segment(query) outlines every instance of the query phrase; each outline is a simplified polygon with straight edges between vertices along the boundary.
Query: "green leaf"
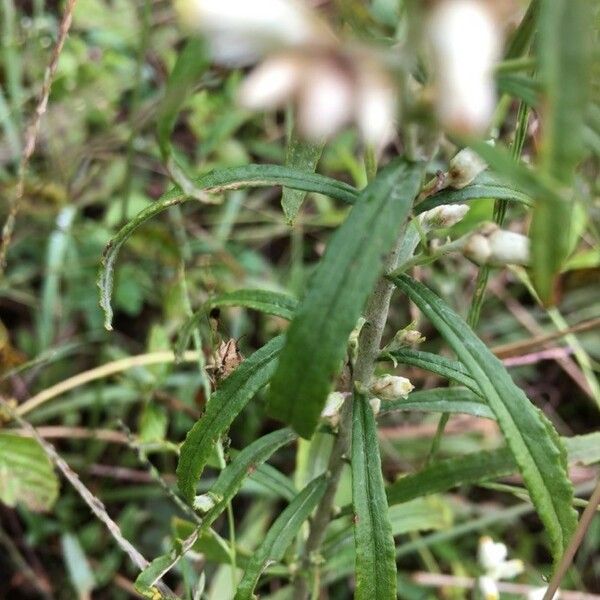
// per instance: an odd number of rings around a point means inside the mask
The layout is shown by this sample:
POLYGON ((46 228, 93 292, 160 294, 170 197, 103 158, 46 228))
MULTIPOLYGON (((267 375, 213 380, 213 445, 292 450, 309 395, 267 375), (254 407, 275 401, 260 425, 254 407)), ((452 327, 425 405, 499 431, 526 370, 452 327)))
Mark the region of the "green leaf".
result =
POLYGON ((497 83, 499 91, 520 99, 526 104, 531 107, 536 107, 539 101, 540 89, 539 83, 528 76, 523 74, 508 73, 497 75, 497 83))
POLYGON ((514 201, 528 205, 532 205, 533 201, 530 197, 511 183, 504 183, 502 179, 496 175, 486 171, 484 171, 469 185, 461 189, 457 189, 447 188, 429 197, 415 207, 415 213, 418 214, 442 205, 457 203, 458 204, 467 202, 474 199, 489 198, 514 201))
MULTIPOLYGON (((540 166, 543 173, 565 189, 573 184, 576 166, 583 157, 585 149, 583 132, 584 116, 590 78, 588 70, 588 50, 591 18, 586 0, 541 0, 537 44, 537 56, 543 93, 542 111, 542 137, 540 149, 540 166)), ((570 252, 570 230, 572 221, 573 201, 569 198, 539 196, 535 205, 530 229, 532 260, 532 282, 542 302, 547 305, 555 303, 555 282, 570 252)))
POLYGON ((280 448, 294 440, 297 435, 288 428, 272 432, 256 440, 239 453, 235 458, 220 474, 217 480, 210 490, 209 495, 216 504, 204 515, 202 527, 204 528, 214 522, 239 490, 245 478, 249 475, 261 464, 280 448))
POLYGON ((283 337, 279 336, 273 339, 243 362, 222 384, 207 405, 206 412, 189 431, 181 448, 177 469, 178 484, 182 494, 189 502, 193 499, 196 485, 215 445, 220 437, 229 427, 235 418, 259 389, 266 385, 273 374, 276 364, 275 360, 283 345, 283 337))
POLYGON ((514 383, 502 364, 459 316, 428 288, 406 276, 392 277, 394 282, 424 313, 452 348, 478 385, 484 398, 496 415, 500 427, 518 465, 535 507, 548 532, 554 557, 558 560, 566 547, 577 523, 577 513, 572 509, 573 491, 568 475, 564 448, 551 424, 539 410, 531 404, 523 392, 514 383))
MULTIPOLYGON (((416 473, 404 476, 387 488, 388 501, 390 505, 406 502, 430 494, 441 493, 461 485, 470 484, 508 476, 514 473, 518 467, 509 449, 503 448, 495 451, 482 451, 455 458, 436 461, 428 467, 416 473)), ((561 439, 566 448, 569 463, 581 463, 587 465, 600 462, 600 432, 561 439)))
MULTIPOLYGON (((241 167, 237 167, 213 171, 193 181, 195 186, 207 193, 217 193, 230 189, 267 186, 286 186, 290 188, 320 193, 347 203, 354 203, 358 192, 350 185, 321 175, 304 173, 293 169, 276 165, 248 165, 241 167)), ((98 282, 100 293, 100 305, 105 314, 105 327, 110 330, 112 326, 112 314, 111 299, 113 284, 115 262, 122 246, 136 229, 150 219, 169 208, 183 203, 190 199, 190 195, 177 188, 166 193, 156 202, 141 212, 121 229, 105 246, 98 282)))
MULTIPOLYGON (((287 147, 285 166, 295 168, 310 173, 314 173, 324 148, 324 143, 314 143, 308 142, 300 138, 295 131, 292 131, 287 147)), ((300 190, 283 187, 281 202, 284 214, 288 223, 292 224, 296 217, 306 196, 306 192, 300 190)))
POLYGON ((63 556, 71 582, 77 593, 79 599, 91 598, 90 593, 95 587, 95 578, 89 563, 77 537, 68 533, 61 536, 61 543, 63 556))
POLYGON ((303 437, 310 438, 316 426, 333 379, 338 372, 346 350, 348 338, 381 271, 383 257, 389 251, 405 222, 420 185, 423 166, 396 160, 381 172, 377 179, 361 192, 360 196, 345 222, 336 232, 329 243, 325 254, 312 278, 309 289, 287 332, 286 341, 276 373, 271 383, 268 408, 273 416, 291 425, 303 437))
POLYGON ((175 349, 176 356, 181 357, 187 346, 194 330, 200 322, 213 308, 225 306, 240 306, 291 320, 298 305, 297 300, 289 295, 267 290, 255 289, 242 289, 222 294, 207 301, 201 309, 193 314, 186 322, 179 333, 175 349))
POLYGON ((355 598, 359 600, 371 600, 375 598, 383 600, 392 600, 396 598, 396 569, 394 543, 389 517, 380 457, 376 425, 372 409, 366 397, 356 391, 353 402, 352 454, 351 466, 352 472, 352 496, 356 561, 355 572, 356 583, 355 598))
POLYGON ((491 419, 495 419, 495 415, 479 394, 465 388, 453 387, 449 388, 441 388, 412 392, 408 398, 382 402, 379 415, 398 410, 411 410, 427 412, 460 413, 491 419))
POLYGON ((263 571, 270 563, 281 561, 285 552, 299 532, 301 526, 308 518, 324 494, 328 479, 323 475, 310 482, 294 499, 275 521, 265 536, 264 540, 254 552, 247 568, 240 582, 234 600, 252 600, 254 590, 263 571))
POLYGON ((406 365, 417 367, 423 369, 460 384, 468 388, 477 394, 481 393, 479 387, 473 378, 469 374, 467 370, 460 362, 435 354, 407 348, 382 354, 378 360, 383 361, 392 358, 395 362, 406 365))
POLYGON ((58 494, 59 483, 51 462, 38 442, 32 438, 24 437, 6 432, 0 432, 0 501, 11 507, 21 504, 33 511, 48 511, 54 504, 58 494))

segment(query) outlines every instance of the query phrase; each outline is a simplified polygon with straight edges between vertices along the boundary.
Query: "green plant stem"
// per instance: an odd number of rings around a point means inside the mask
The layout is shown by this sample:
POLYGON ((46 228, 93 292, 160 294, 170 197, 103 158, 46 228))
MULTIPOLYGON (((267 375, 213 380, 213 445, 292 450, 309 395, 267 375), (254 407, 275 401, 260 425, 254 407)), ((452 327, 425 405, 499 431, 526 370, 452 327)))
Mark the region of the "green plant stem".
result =
MULTIPOLYGON (((301 573, 296 580, 294 588, 294 600, 306 600, 309 592, 309 579, 314 579, 314 573, 310 573, 319 562, 317 556, 325 535, 327 527, 332 515, 334 500, 344 465, 346 464, 351 442, 352 418, 352 398, 348 398, 342 407, 338 433, 330 457, 328 466, 329 480, 325 493, 317 508, 310 527, 310 532, 304 548, 300 569, 301 573)), ((382 336, 387 318, 394 286, 388 279, 380 278, 367 304, 364 316, 365 321, 359 337, 359 345, 353 373, 353 383, 367 388, 374 373, 375 363, 379 355, 382 336)), ((391 273, 396 266, 405 230, 404 226, 395 247, 387 256, 384 263, 384 273, 391 273)))

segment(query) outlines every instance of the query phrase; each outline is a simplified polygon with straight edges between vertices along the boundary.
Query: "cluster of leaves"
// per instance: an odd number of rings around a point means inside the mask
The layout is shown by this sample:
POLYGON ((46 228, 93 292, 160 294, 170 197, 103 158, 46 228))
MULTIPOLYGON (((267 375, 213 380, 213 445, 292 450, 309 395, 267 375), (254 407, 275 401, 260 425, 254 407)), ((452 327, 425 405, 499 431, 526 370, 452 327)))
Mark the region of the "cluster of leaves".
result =
MULTIPOLYGON (((211 69, 200 39, 181 40, 181 32, 152 4, 80 0, 61 62, 43 132, 43 160, 27 181, 27 200, 0 292, 6 333, 1 339, 3 392, 24 401, 16 411, 51 437, 112 514, 118 512, 121 531, 153 561, 140 575, 134 573, 98 523, 90 519, 72 490, 58 490, 58 479, 41 447, 2 413, 7 428, 0 432, 0 501, 18 509, 19 527, 26 527, 28 542, 1 538, 15 564, 0 561, 0 569, 23 568, 22 550, 30 544, 53 564, 64 563, 57 576, 35 565, 34 580, 69 578, 81 598, 102 587, 109 598, 119 597, 119 572, 130 575, 139 593, 156 598, 158 581, 168 581, 181 597, 250 598, 261 588, 261 597, 288 598, 304 572, 302 557, 311 518, 330 491, 333 476, 327 459, 339 434, 318 419, 333 385, 348 376, 349 339, 383 270, 383 262, 407 220, 437 205, 469 202, 469 217, 445 233, 455 238, 490 218, 494 201, 518 224, 531 217, 532 267, 509 278, 511 295, 534 298, 523 312, 564 329, 563 311, 572 323, 597 316, 596 290, 585 282, 600 266, 593 198, 599 155, 599 107, 586 91, 585 1, 534 1, 513 38, 497 76, 507 134, 493 146, 465 139, 491 167, 463 190, 444 190, 415 205, 425 178, 446 167, 442 157, 428 166, 393 157, 370 183, 355 136, 349 131, 323 148, 296 139, 290 112, 283 127, 275 114, 257 118, 234 107, 239 74, 211 69), (249 356, 210 393, 209 368, 225 330, 232 339, 245 333, 249 356), (528 142, 528 115, 540 115, 542 126, 534 169, 517 159, 513 148, 528 142), (109 373, 73 381, 68 378, 110 360, 118 365, 109 373), (158 364, 133 360, 139 355, 175 350, 158 364), (280 207, 271 190, 283 188, 280 207), (169 177, 175 186, 162 194, 169 177), (559 310, 542 307, 560 301, 559 310), (514 129, 511 154, 506 146, 514 129)), ((455 571, 477 573, 469 534, 492 529, 511 535, 502 523, 520 523, 512 541, 538 568, 535 543, 544 539, 555 562, 562 556, 578 520, 568 466, 600 463, 597 408, 600 401, 592 357, 600 354, 594 339, 575 340, 577 380, 587 391, 559 408, 563 438, 464 319, 474 267, 459 256, 425 268, 427 286, 404 274, 387 274, 396 290, 388 321, 390 331, 407 323, 408 299, 427 320, 431 340, 423 350, 404 348, 379 355, 378 368, 388 373, 397 368, 436 384, 384 405, 375 417, 359 380, 352 388, 351 448, 340 473, 335 502, 342 510, 326 524, 318 557, 309 557, 312 583, 347 598, 352 574, 355 598, 404 598, 424 596, 405 576, 421 559, 429 570, 442 563, 455 571), (442 452, 422 466, 432 439, 387 438, 378 426, 396 430, 399 422, 430 425, 438 415, 463 415, 498 423, 490 436, 467 430, 444 439, 442 452), (485 486, 515 473, 525 486, 507 490, 527 502, 514 504, 506 490, 495 492, 492 512, 481 503, 485 486), (526 536, 520 516, 535 510, 544 529, 526 536), (462 490, 462 504, 450 494, 462 490)), ((1 145, 0 183, 9 193, 20 148, 19 133, 28 106, 23 81, 38 81, 44 69, 37 52, 51 40, 57 17, 34 2, 33 14, 20 13, 9 0, 3 7, 6 26, 0 118, 7 140, 1 145), (12 48, 20 43, 26 50, 17 57, 12 48)), ((367 12, 352 3, 339 15, 365 36, 401 36, 404 22, 396 2, 374 1, 367 12)), ((490 302, 478 333, 500 342, 518 338, 519 324, 490 302)), ((578 565, 583 580, 600 567, 590 550, 600 534, 596 522, 578 565)), ((514 373, 539 402, 540 373, 527 366, 514 373)), ((1 530, 17 531, 7 510, 1 509, 1 530)))

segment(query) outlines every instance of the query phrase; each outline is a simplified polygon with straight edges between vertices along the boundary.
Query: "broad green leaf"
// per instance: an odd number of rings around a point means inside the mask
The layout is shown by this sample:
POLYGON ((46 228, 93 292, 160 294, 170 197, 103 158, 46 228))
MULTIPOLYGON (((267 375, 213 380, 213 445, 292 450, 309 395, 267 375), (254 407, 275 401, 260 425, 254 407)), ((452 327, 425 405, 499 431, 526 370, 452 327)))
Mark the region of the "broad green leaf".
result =
MULTIPOLYGON (((495 451, 482 451, 455 458, 436 461, 428 467, 416 473, 404 476, 387 488, 388 501, 390 505, 406 502, 430 494, 441 493, 461 485, 474 483, 508 476, 514 473, 518 467, 509 449, 503 448, 495 451)), ((581 463, 586 465, 600 462, 600 432, 578 436, 560 438, 566 447, 569 463, 581 463)))
POLYGON ((489 198, 513 201, 529 205, 533 203, 530 197, 511 183, 510 184, 504 183, 500 177, 491 173, 484 171, 469 185, 461 189, 457 189, 447 188, 429 197, 415 207, 415 213, 419 214, 441 205, 457 203, 458 204, 467 202, 474 199, 489 198))
POLYGON ((438 388, 413 392, 405 399, 383 402, 379 414, 400 410, 410 410, 427 412, 460 413, 491 419, 495 419, 495 415, 479 394, 475 393, 467 388, 453 387, 449 388, 438 388))
POLYGON ((291 320, 298 304, 297 300, 289 295, 267 290, 255 289, 242 289, 222 294, 207 301, 201 309, 193 314, 186 322, 179 333, 175 350, 177 356, 181 357, 189 342, 191 335, 200 322, 213 308, 225 306, 240 306, 291 320))
POLYGON ((189 431, 181 448, 177 471, 178 484, 182 494, 189 502, 193 499, 196 485, 216 443, 220 437, 229 427, 235 418, 259 389, 266 385, 273 374, 276 364, 275 360, 283 345, 283 337, 279 336, 273 339, 243 362, 222 384, 208 404, 205 413, 189 431))
POLYGON ((308 518, 324 494, 328 480, 324 475, 315 479, 306 486, 283 511, 275 521, 265 536, 264 540, 254 552, 236 592, 235 600, 252 600, 254 590, 262 573, 271 562, 280 562, 286 551, 298 533, 302 525, 308 518))
POLYGON ((351 465, 352 473, 352 495, 356 564, 355 568, 356 588, 354 597, 358 600, 371 600, 375 598, 383 600, 392 600, 396 598, 396 567, 394 545, 382 472, 376 425, 372 409, 366 397, 357 392, 354 396, 353 406, 352 453, 351 465))
MULTIPOLYGON (((543 96, 541 116, 542 136, 540 151, 540 166, 543 172, 566 189, 573 184, 576 166, 584 154, 583 126, 589 76, 587 68, 590 18, 587 0, 542 0, 540 8, 537 53, 543 96)), ((555 280, 570 252, 570 229, 572 220, 573 202, 571 198, 549 197, 539 196, 535 205, 530 229, 532 260, 532 281, 543 304, 553 304, 555 300, 555 280)))
MULTIPOLYGON (((311 143, 300 138, 295 131, 292 131, 288 142, 285 162, 286 166, 305 171, 308 173, 314 173, 323 150, 324 143, 311 143)), ((296 217, 306 196, 305 191, 283 187, 281 202, 284 214, 288 223, 292 224, 296 217)))
MULTIPOLYGON (((250 187, 282 186, 307 191, 317 192, 347 203, 354 203, 358 192, 350 185, 321 175, 304 173, 293 169, 276 165, 248 165, 240 167, 212 171, 192 182, 195 186, 207 193, 218 193, 226 190, 250 187)), ((120 249, 135 230, 147 221, 169 208, 190 200, 190 196, 177 187, 165 194, 156 202, 141 212, 121 229, 105 246, 102 263, 98 279, 98 285, 100 292, 100 305, 105 314, 105 327, 111 330, 112 316, 111 297, 112 293, 115 263, 120 249)))
POLYGON ((286 340, 276 373, 271 383, 268 408, 273 416, 291 425, 303 437, 310 438, 316 426, 332 382, 339 370, 346 350, 348 337, 356 323, 366 300, 381 271, 383 257, 391 248, 405 222, 420 185, 423 166, 402 161, 396 161, 381 172, 377 179, 361 192, 360 197, 342 226, 336 231, 328 245, 326 252, 310 282, 310 286, 286 334, 286 340))
POLYGON ((460 384, 468 388, 477 394, 480 394, 480 389, 465 367, 460 362, 435 354, 407 348, 382 354, 379 358, 380 361, 392 359, 398 363, 416 367, 436 374, 447 379, 460 384))
POLYGON ((484 398, 494 413, 522 475, 536 509, 548 533, 554 558, 558 559, 566 547, 577 523, 577 513, 572 509, 573 489, 567 473, 566 456, 563 445, 551 424, 539 410, 532 405, 521 389, 516 386, 502 364, 454 311, 428 288, 406 276, 393 277, 394 283, 413 301, 428 318, 452 348, 478 385, 484 398))
POLYGON ((58 494, 59 483, 51 462, 38 442, 32 438, 24 437, 6 432, 0 432, 0 501, 11 507, 21 504, 33 511, 48 511, 54 504, 58 494))

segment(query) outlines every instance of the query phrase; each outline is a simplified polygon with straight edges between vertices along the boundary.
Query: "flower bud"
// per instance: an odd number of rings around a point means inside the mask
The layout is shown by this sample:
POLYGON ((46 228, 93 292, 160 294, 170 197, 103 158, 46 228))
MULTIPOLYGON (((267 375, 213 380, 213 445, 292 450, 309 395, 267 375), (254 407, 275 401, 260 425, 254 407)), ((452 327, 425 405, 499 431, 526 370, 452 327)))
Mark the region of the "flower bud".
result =
POLYGON ((370 405, 375 416, 377 416, 380 411, 381 407, 381 399, 377 397, 374 397, 369 400, 370 405))
POLYGON ((495 581, 492 577, 487 576, 483 576, 478 578, 477 583, 477 588, 482 599, 483 600, 499 600, 499 591, 497 585, 495 581))
POLYGON ((325 405, 321 413, 321 418, 329 423, 332 427, 336 427, 339 421, 339 412, 345 400, 345 394, 338 392, 331 392, 327 397, 325 405))
POLYGON ((403 329, 398 331, 394 336, 390 343, 385 346, 384 351, 392 351, 402 349, 400 348, 415 346, 425 341, 427 339, 418 330, 414 329, 415 322, 413 322, 403 329))
POLYGON ((464 255, 477 264, 481 265, 502 266, 509 264, 528 265, 530 260, 530 242, 528 237, 517 233, 501 229, 495 223, 487 223, 469 236, 463 249, 464 255))
POLYGON ((436 207, 419 215, 420 222, 422 227, 426 232, 433 229, 447 228, 451 227, 462 220, 469 210, 469 206, 465 204, 450 204, 436 207))
POLYGON ((493 67, 501 53, 501 32, 492 12, 483 0, 441 0, 435 4, 428 17, 427 34, 433 61, 435 83, 436 105, 439 119, 443 127, 451 131, 464 134, 483 133, 488 126, 495 106, 495 86, 493 76, 493 67))
POLYGON ((475 152, 469 148, 464 148, 455 155, 450 161, 448 175, 448 185, 456 189, 462 189, 468 185, 482 172, 487 168, 487 163, 475 152))
POLYGON ((209 493, 196 496, 193 502, 193 508, 197 511, 205 513, 212 509, 218 501, 214 494, 209 493))
POLYGON ((396 400, 400 398, 406 398, 408 395, 414 388, 409 379, 399 376, 385 375, 375 379, 369 389, 372 394, 384 401, 389 401, 396 400))
POLYGON ((524 564, 522 560, 518 559, 511 560, 502 562, 489 572, 489 574, 498 580, 503 579, 511 579, 524 572, 524 564))

